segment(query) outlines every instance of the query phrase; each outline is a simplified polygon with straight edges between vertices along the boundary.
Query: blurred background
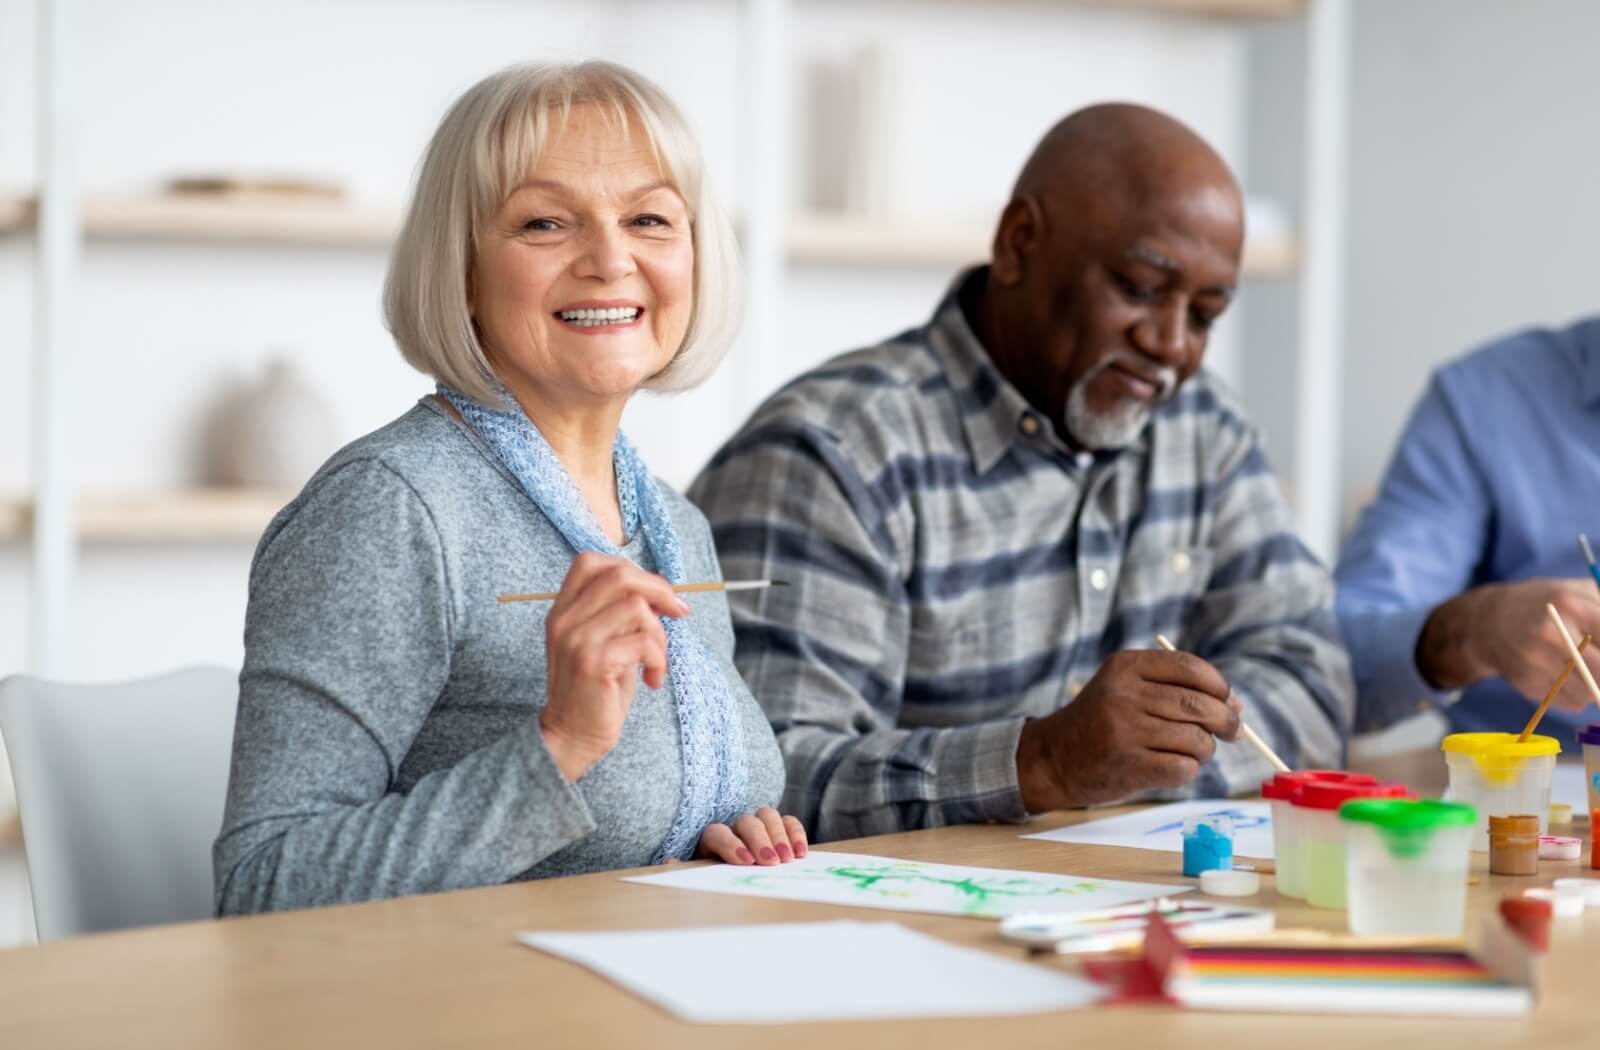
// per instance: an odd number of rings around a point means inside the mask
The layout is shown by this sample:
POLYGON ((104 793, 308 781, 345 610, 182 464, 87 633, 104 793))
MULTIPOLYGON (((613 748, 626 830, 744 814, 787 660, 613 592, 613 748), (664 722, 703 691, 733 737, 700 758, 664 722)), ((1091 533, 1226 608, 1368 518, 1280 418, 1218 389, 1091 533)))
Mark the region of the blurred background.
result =
MULTIPOLYGON (((380 322, 378 299, 389 242, 421 150, 448 102, 488 71, 527 59, 613 58, 660 82, 697 128, 714 181, 740 223, 750 295, 742 340, 716 380, 690 394, 637 400, 625 424, 656 470, 679 487, 775 384, 829 356, 922 322, 960 266, 980 259, 1018 167, 1042 132, 1074 107, 1111 98, 1146 102, 1189 122, 1233 164, 1249 194, 1251 231, 1243 296, 1215 334, 1208 363, 1239 390, 1263 434, 1306 536, 1325 557, 1376 484, 1407 412, 1432 367, 1519 326, 1564 323, 1597 306, 1592 242, 1599 227, 1600 84, 1591 73, 1600 7, 1589 0, 462 0, 238 0, 0 0, 0 387, 10 395, 0 418, 0 676, 23 671, 87 681, 125 679, 198 663, 239 666, 248 561, 264 523, 328 453, 404 412, 431 385, 403 364, 380 322)), ((1 945, 30 936, 8 790, 0 772, 1 945)))

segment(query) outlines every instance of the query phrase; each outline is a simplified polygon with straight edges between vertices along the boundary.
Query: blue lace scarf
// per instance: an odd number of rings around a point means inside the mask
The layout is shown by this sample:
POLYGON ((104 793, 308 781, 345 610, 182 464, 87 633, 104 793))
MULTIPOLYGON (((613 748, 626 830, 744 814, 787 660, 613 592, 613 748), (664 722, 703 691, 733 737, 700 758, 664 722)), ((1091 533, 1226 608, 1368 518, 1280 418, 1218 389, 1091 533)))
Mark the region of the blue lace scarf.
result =
MULTIPOLYGON (((732 821, 748 809, 749 776, 736 701, 715 659, 684 620, 663 617, 671 688, 681 737, 682 783, 677 813, 653 860, 691 857, 706 825, 732 821)), ((592 551, 619 558, 623 553, 607 539, 577 487, 545 439, 521 409, 492 410, 440 384, 438 392, 453 405, 576 552, 592 551)), ((658 487, 629 440, 619 430, 613 459, 626 536, 641 526, 659 573, 673 584, 687 583, 678 537, 658 487)), ((517 405, 507 390, 498 388, 506 404, 517 405)))

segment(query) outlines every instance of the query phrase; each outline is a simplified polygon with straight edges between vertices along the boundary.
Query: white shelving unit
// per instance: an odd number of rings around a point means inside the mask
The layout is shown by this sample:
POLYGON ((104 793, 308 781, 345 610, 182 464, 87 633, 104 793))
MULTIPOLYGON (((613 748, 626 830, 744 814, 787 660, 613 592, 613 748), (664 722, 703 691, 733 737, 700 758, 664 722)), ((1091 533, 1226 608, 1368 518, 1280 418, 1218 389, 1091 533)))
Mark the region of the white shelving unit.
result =
MULTIPOLYGON (((0 540, 32 542, 35 588, 31 609, 33 672, 67 673, 66 627, 70 623, 77 546, 84 542, 251 541, 290 494, 276 491, 196 489, 114 496, 79 494, 57 438, 74 405, 62 378, 73 352, 70 305, 79 253, 95 241, 149 241, 307 246, 370 251, 388 246, 399 224, 398 209, 324 201, 161 195, 79 198, 70 143, 75 129, 73 39, 80 14, 74 0, 40 3, 39 130, 42 180, 38 197, 0 197, 0 236, 37 237, 34 493, 0 503, 0 540)), ((1337 381, 1339 276, 1344 265, 1336 218, 1342 208, 1341 164, 1350 0, 1010 0, 1016 6, 1107 8, 1168 14, 1183 19, 1302 16, 1309 40, 1305 240, 1254 240, 1247 247, 1245 270, 1249 276, 1304 276, 1300 294, 1301 373, 1297 473, 1301 530, 1314 539, 1332 534, 1337 468, 1334 414, 1321 402, 1337 381)), ((794 0, 740 0, 735 6, 743 20, 741 139, 747 150, 740 174, 751 215, 741 230, 747 273, 746 326, 759 346, 781 316, 785 268, 794 265, 947 268, 985 256, 991 231, 986 224, 866 221, 839 214, 783 214, 787 85, 794 0)), ((760 361, 739 378, 746 394, 766 389, 760 361)))

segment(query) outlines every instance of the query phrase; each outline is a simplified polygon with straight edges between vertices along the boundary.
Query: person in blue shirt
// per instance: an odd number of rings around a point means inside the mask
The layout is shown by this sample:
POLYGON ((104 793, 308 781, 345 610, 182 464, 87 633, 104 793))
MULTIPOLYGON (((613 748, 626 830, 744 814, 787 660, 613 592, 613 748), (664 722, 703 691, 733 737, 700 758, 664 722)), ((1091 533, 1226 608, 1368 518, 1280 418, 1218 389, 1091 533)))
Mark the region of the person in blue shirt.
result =
MULTIPOLYGON (((1588 576, 1577 538, 1580 533, 1600 534, 1600 316, 1561 330, 1528 330, 1492 343, 1438 369, 1413 413, 1374 503, 1365 510, 1341 554, 1336 574, 1336 612, 1353 661, 1358 691, 1357 731, 1377 730, 1434 705, 1444 710, 1454 731, 1519 731, 1570 658, 1544 604, 1555 604, 1576 639, 1589 632, 1600 643, 1600 587, 1588 576)), ((1573 674, 1540 726, 1570 750, 1592 699, 1579 675, 1573 674)), ((1600 644, 1584 653, 1590 669, 1600 677, 1600 644)))

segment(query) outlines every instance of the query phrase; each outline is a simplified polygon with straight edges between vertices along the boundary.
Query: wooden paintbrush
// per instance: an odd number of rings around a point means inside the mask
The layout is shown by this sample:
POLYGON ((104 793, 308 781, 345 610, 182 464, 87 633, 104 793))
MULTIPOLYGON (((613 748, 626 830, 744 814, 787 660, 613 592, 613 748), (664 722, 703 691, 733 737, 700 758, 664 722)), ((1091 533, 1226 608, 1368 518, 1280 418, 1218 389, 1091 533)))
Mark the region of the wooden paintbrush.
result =
MULTIPOLYGON (((1569 660, 1565 667, 1524 728, 1518 738, 1519 743, 1526 742, 1536 728, 1552 702, 1580 661, 1575 657, 1569 660)), ((1591 636, 1586 634, 1577 645, 1577 652, 1581 654, 1584 649, 1590 644, 1591 636)))
POLYGON ((1581 656, 1578 648, 1559 613, 1553 605, 1547 602, 1546 610, 1560 633, 1578 672, 1588 688, 1596 703, 1600 705, 1600 688, 1581 656))
MULTIPOLYGON (((1261 753, 1278 772, 1290 772, 1290 768, 1275 753, 1257 733, 1240 718, 1240 730, 1245 739, 1261 753)), ((1177 652, 1176 647, 1161 634, 1156 634, 1156 640, 1163 649, 1170 652, 1177 652)))
MULTIPOLYGON (((716 581, 673 585, 672 590, 676 593, 731 592, 755 590, 789 585, 784 581, 765 579, 758 580, 716 581)), ((497 601, 503 603, 537 601, 549 601, 557 598, 559 592, 538 592, 532 593, 497 595, 497 601)))

